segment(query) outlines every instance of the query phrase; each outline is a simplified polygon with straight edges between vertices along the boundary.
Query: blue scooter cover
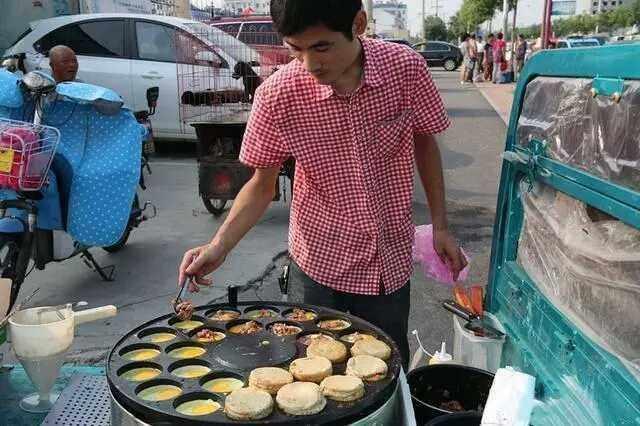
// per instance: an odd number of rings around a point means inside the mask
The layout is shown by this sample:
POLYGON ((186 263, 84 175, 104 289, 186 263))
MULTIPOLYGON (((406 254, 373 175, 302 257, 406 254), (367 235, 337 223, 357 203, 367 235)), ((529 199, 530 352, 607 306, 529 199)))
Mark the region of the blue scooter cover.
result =
MULTIPOLYGON (((55 127, 60 131, 61 137, 52 170, 56 176, 63 221, 63 227, 75 241, 86 246, 107 246, 115 244, 123 234, 129 219, 137 185, 139 181, 142 141, 147 129, 138 124, 131 111, 123 107, 123 101, 116 93, 108 89, 83 83, 70 82, 59 84, 56 89, 57 98, 49 102, 44 110, 43 124, 55 127)), ((21 99, 23 95, 14 80, 12 84, 9 72, 0 71, 0 107, 0 117, 9 110, 11 114, 5 117, 15 119, 23 114, 24 105, 16 107, 15 96, 5 95, 5 89, 17 91, 21 99)), ((46 220, 41 212, 39 219, 39 227, 44 227, 46 220)), ((49 229, 57 229, 54 224, 49 223, 49 229)))

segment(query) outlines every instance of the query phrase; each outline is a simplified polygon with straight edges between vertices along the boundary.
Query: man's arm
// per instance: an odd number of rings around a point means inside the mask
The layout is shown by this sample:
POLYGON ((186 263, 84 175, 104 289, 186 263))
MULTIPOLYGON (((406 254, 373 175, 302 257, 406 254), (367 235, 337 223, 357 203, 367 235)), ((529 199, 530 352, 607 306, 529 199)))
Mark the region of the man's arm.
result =
POLYGON ((416 163, 421 182, 427 196, 432 220, 434 239, 434 248, 443 261, 451 267, 455 281, 467 263, 454 238, 449 232, 446 214, 445 195, 445 188, 441 155, 435 136, 427 134, 419 134, 414 136, 416 163))

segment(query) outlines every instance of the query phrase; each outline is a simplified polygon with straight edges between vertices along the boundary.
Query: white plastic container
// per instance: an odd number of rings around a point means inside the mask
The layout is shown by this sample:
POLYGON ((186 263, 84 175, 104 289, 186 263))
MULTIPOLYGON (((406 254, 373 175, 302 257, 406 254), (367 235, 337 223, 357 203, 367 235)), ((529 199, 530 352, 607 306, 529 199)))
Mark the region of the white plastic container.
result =
MULTIPOLYGON (((477 368, 494 373, 497 371, 500 366, 502 351, 505 339, 504 335, 501 339, 491 339, 483 337, 478 337, 464 328, 465 322, 462 318, 453 315, 454 329, 454 346, 453 355, 454 361, 464 365, 477 368)), ((489 313, 485 313, 485 317, 495 329, 505 332, 504 328, 497 319, 496 317, 489 313)))

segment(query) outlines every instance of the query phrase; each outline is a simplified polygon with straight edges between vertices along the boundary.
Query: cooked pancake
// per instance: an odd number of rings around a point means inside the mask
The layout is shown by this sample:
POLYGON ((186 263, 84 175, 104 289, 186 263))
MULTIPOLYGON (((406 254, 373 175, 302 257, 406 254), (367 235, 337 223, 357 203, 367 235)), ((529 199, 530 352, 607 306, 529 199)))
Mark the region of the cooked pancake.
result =
POLYGON ((203 388, 211 392, 217 393, 228 394, 236 390, 240 389, 244 387, 244 382, 238 379, 230 377, 221 378, 213 379, 207 382, 203 386, 203 388))
POLYGON ((203 365, 188 365, 181 367, 177 368, 172 371, 172 374, 178 377, 187 379, 192 378, 198 378, 207 374, 212 370, 208 367, 203 365))
POLYGON ((321 383, 320 387, 323 394, 326 398, 341 402, 351 402, 361 399, 365 393, 365 389, 363 381, 359 377, 351 376, 336 375, 325 378, 321 383))
POLYGON ((196 400, 190 401, 183 403, 176 407, 176 411, 181 414, 189 416, 201 416, 211 414, 217 411, 221 408, 220 404, 210 399, 204 399, 200 400, 196 400))
POLYGON ((350 322, 340 319, 329 319, 327 320, 322 320, 318 322, 318 327, 324 329, 334 331, 339 331, 347 329, 351 326, 350 322))
POLYGON ((308 357, 294 360, 291 364, 289 370, 293 376, 298 381, 319 383, 324 379, 332 374, 332 366, 331 361, 323 357, 308 357))
POLYGON ((265 391, 272 395, 276 395, 279 389, 285 385, 293 382, 293 378, 292 374, 282 368, 270 367, 256 368, 250 373, 249 380, 249 386, 265 391))
POLYGON ((225 402, 224 412, 230 419, 243 421, 256 420, 262 419, 270 415, 273 410, 273 399, 270 394, 262 390, 251 388, 243 388, 234 391, 226 397, 225 402))
POLYGON ((391 355, 391 348, 387 344, 380 340, 376 339, 361 339, 356 341, 351 349, 351 353, 353 356, 364 355, 370 355, 383 360, 388 360, 391 355))
POLYGON ((149 380, 154 378, 160 375, 161 371, 155 368, 141 367, 143 368, 137 368, 127 371, 120 376, 125 380, 133 382, 140 382, 149 380))
POLYGON ((298 342, 305 346, 309 346, 313 341, 318 339, 323 340, 335 340, 334 338, 328 335, 321 333, 316 333, 312 334, 308 334, 304 335, 298 339, 298 342))
POLYGON ((308 382, 296 382, 284 386, 277 392, 276 401, 279 408, 286 413, 292 415, 300 416, 317 414, 325 408, 326 404, 326 400, 317 384, 308 382))
POLYGON ((207 352, 205 349, 195 346, 187 346, 183 347, 180 347, 172 350, 168 353, 169 357, 178 359, 182 359, 195 358, 200 356, 207 352))
POLYGON ((343 343, 336 340, 316 339, 311 343, 307 349, 307 356, 318 356, 327 358, 333 363, 339 363, 344 362, 347 357, 347 348, 343 343))
POLYGON ((160 351, 155 349, 138 349, 126 353, 121 356, 125 359, 132 361, 144 361, 156 358, 160 355, 160 351))
POLYGON ((138 395, 142 400, 153 402, 163 401, 172 399, 180 395, 182 391, 179 387, 171 385, 157 385, 145 389, 141 391, 138 395))
POLYGON ((352 344, 359 340, 366 339, 375 339, 375 337, 369 334, 368 334, 361 332, 354 332, 340 337, 340 340, 352 344))
POLYGON ((176 335, 172 333, 164 332, 158 332, 160 333, 155 333, 147 336, 143 338, 144 341, 154 343, 162 343, 170 341, 175 339, 176 335))
POLYGON ((385 362, 378 358, 368 355, 358 355, 348 360, 346 370, 346 375, 358 377, 367 382, 374 382, 379 381, 385 378, 387 374, 388 368, 385 362))

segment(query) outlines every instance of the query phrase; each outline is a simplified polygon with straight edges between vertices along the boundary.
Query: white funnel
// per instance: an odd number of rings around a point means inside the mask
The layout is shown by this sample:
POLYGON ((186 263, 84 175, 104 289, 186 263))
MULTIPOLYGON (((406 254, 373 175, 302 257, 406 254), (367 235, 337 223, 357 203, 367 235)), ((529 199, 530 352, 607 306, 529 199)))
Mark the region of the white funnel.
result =
POLYGON ((75 324, 106 318, 115 315, 116 309, 113 305, 74 313, 71 309, 71 304, 62 309, 54 309, 46 307, 28 309, 17 312, 9 319, 11 340, 16 355, 22 364, 38 392, 26 397, 21 401, 20 405, 25 411, 38 413, 47 412, 52 406, 58 396, 50 392, 61 368, 67 351, 73 342, 75 324))

